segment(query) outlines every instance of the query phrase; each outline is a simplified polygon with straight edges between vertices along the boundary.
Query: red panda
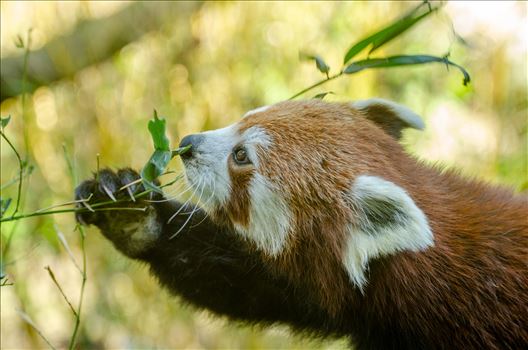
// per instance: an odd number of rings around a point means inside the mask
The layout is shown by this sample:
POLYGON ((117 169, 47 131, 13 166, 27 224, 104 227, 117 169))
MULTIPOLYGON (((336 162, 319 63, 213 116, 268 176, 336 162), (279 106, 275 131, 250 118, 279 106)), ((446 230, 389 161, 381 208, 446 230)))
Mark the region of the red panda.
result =
MULTIPOLYGON (((241 121, 222 129, 186 136, 179 146, 191 145, 190 151, 182 155, 187 181, 202 200, 201 207, 164 200, 131 203, 148 207, 144 215, 111 212, 78 213, 78 221, 96 225, 125 255, 147 262, 160 283, 192 304, 235 319, 257 324, 286 323, 294 329, 320 336, 348 337, 357 349, 413 348, 426 349, 465 348, 515 349, 528 347, 528 198, 505 189, 461 178, 457 174, 425 165, 406 154, 398 141, 404 128, 424 128, 421 118, 405 107, 379 98, 351 103, 327 103, 320 100, 283 102, 248 112, 241 121)), ((76 191, 76 197, 96 201, 108 197, 108 191, 121 196, 118 189, 139 176, 129 168, 116 173, 104 169, 95 180, 85 181, 76 191)))

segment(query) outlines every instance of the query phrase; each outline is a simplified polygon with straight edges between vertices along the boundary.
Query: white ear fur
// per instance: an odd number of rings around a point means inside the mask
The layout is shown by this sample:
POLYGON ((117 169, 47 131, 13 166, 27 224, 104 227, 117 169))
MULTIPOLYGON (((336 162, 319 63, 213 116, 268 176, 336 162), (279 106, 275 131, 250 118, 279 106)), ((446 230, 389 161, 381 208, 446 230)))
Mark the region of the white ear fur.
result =
POLYGON ((405 106, 380 98, 374 98, 370 99, 356 101, 351 103, 352 107, 363 111, 368 119, 370 119, 376 123, 391 135, 399 139, 402 128, 409 127, 420 130, 425 129, 425 124, 420 116, 405 106), (384 111, 383 115, 379 115, 381 111, 379 111, 380 107, 384 111))
POLYGON ((356 286, 362 290, 367 282, 365 275, 370 260, 381 256, 394 254, 403 251, 419 252, 434 245, 434 238, 426 217, 410 197, 405 190, 391 182, 375 176, 358 176, 349 194, 350 205, 354 210, 354 224, 349 225, 349 236, 344 255, 344 264, 351 280, 356 286))
POLYGON ((244 118, 251 115, 266 111, 266 110, 270 108, 270 106, 266 105, 264 106, 262 106, 249 111, 244 114, 242 118, 244 118))

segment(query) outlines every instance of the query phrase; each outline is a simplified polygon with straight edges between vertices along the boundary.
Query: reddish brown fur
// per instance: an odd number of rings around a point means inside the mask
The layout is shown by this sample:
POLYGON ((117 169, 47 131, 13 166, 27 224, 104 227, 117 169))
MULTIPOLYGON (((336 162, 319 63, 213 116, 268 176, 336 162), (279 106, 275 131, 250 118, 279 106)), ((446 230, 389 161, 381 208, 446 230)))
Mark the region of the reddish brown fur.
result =
POLYGON ((235 223, 243 227, 247 227, 249 223, 249 212, 251 205, 249 191, 249 184, 254 172, 254 167, 250 164, 242 166, 235 165, 232 157, 229 157, 228 162, 228 170, 231 180, 232 178, 231 187, 231 194, 230 199, 226 206, 226 212, 232 223, 235 223))
POLYGON ((261 126, 272 138, 272 146, 260 159, 259 171, 282 189, 295 218, 287 251, 277 257, 268 259, 273 269, 288 276, 302 288, 310 288, 330 314, 340 317, 355 317, 350 312, 362 313, 398 324, 391 325, 418 332, 438 332, 438 336, 426 334, 442 343, 446 333, 432 328, 444 323, 453 338, 463 337, 458 344, 479 344, 479 339, 488 337, 490 346, 521 337, 528 343, 528 332, 519 328, 528 324, 528 202, 526 197, 515 197, 510 191, 463 179, 450 172, 442 172, 419 163, 407 155, 401 146, 378 125, 384 121, 377 116, 369 120, 347 104, 330 104, 318 101, 303 102, 284 102, 245 118, 241 123, 241 132, 252 126, 261 126), (346 226, 353 214, 345 202, 345 195, 356 177, 365 174, 379 176, 404 188, 427 217, 435 238, 435 246, 421 253, 401 253, 371 262, 364 298, 358 295, 343 268, 342 257, 347 237, 346 226), (471 328, 480 332, 463 333, 471 328), (496 339, 498 334, 503 334, 506 339, 496 339))

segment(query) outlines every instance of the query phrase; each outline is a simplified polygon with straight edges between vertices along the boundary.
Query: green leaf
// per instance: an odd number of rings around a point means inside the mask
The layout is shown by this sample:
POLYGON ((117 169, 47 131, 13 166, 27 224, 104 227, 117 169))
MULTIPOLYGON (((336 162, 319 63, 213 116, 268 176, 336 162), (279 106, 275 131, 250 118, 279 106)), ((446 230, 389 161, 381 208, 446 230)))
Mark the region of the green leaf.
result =
POLYGON ((351 59, 367 47, 372 44, 372 48, 370 49, 369 54, 412 27, 421 20, 437 10, 439 8, 428 8, 428 11, 420 15, 416 16, 417 12, 426 4, 430 5, 426 0, 412 10, 406 15, 375 33, 361 40, 352 46, 347 52, 344 58, 343 64, 347 64, 351 59))
POLYGON ((24 48, 24 43, 22 37, 19 35, 18 34, 15 40, 15 46, 18 48, 24 48))
POLYGON ((156 110, 154 110, 154 118, 148 122, 148 129, 152 138, 155 150, 141 171, 142 182, 146 188, 161 193, 161 189, 153 182, 162 174, 163 174, 168 164, 172 157, 172 153, 170 149, 170 144, 169 140, 166 136, 166 120, 158 117, 156 110))
POLYGON ((158 111, 154 110, 154 119, 149 121, 148 125, 148 129, 151 134, 154 144, 154 149, 159 150, 170 151, 170 145, 169 140, 166 136, 165 131, 166 133, 166 120, 163 118, 158 118, 157 112, 158 111))
POLYGON ((399 56, 394 56, 383 58, 368 59, 356 61, 346 67, 343 72, 346 74, 352 74, 367 69, 396 67, 400 66, 424 64, 429 63, 444 63, 447 67, 451 66, 455 67, 461 71, 464 77, 463 80, 463 84, 466 85, 470 82, 470 75, 463 67, 449 60, 445 57, 439 57, 427 55, 397 55, 399 56))
POLYGON ((146 187, 161 193, 161 191, 158 186, 155 185, 154 182, 161 174, 163 174, 168 164, 172 157, 172 151, 155 150, 149 160, 143 168, 141 172, 141 178, 143 179, 143 183, 146 187))
POLYGON ((301 53, 300 56, 301 59, 311 60, 315 60, 316 66, 319 71, 328 75, 330 68, 326 63, 320 56, 316 55, 305 54, 301 53))
POLYGON ((317 66, 318 70, 325 74, 329 72, 330 68, 323 59, 318 56, 315 56, 314 59, 316 63, 316 68, 317 66))
POLYGON ((314 96, 313 99, 321 99, 321 100, 325 98, 328 94, 335 94, 331 91, 327 92, 320 93, 314 96))
POLYGON ((3 216, 4 214, 8 209, 12 201, 11 197, 5 200, 1 198, 0 199, 0 216, 3 216))
POLYGON ((1 118, 1 127, 2 129, 6 127, 9 123, 11 118, 10 114, 9 116, 5 118, 1 118))

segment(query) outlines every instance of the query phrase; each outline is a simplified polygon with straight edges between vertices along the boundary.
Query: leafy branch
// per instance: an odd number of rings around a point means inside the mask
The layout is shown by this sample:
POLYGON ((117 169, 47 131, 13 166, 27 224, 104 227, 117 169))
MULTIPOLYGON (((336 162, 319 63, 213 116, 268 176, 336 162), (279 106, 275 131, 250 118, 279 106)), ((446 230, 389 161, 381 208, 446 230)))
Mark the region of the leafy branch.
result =
MULTIPOLYGON (((432 7, 429 1, 425 0, 402 17, 374 33, 360 40, 352 45, 345 54, 343 60, 343 65, 339 72, 333 75, 329 75, 330 68, 320 56, 311 54, 300 54, 302 59, 314 60, 317 68, 321 72, 327 77, 298 92, 289 98, 290 100, 300 96, 313 89, 345 75, 351 75, 369 69, 397 67, 412 65, 418 65, 430 63, 444 63, 448 69, 451 66, 457 68, 463 75, 463 84, 466 85, 470 82, 470 75, 463 67, 449 60, 447 55, 440 57, 429 55, 399 55, 375 58, 370 58, 370 54, 389 42, 402 34, 433 13, 435 13, 441 7, 432 7), (354 57, 370 47, 366 59, 351 61, 354 57)), ((318 94, 316 98, 322 98, 326 94, 318 94)))

